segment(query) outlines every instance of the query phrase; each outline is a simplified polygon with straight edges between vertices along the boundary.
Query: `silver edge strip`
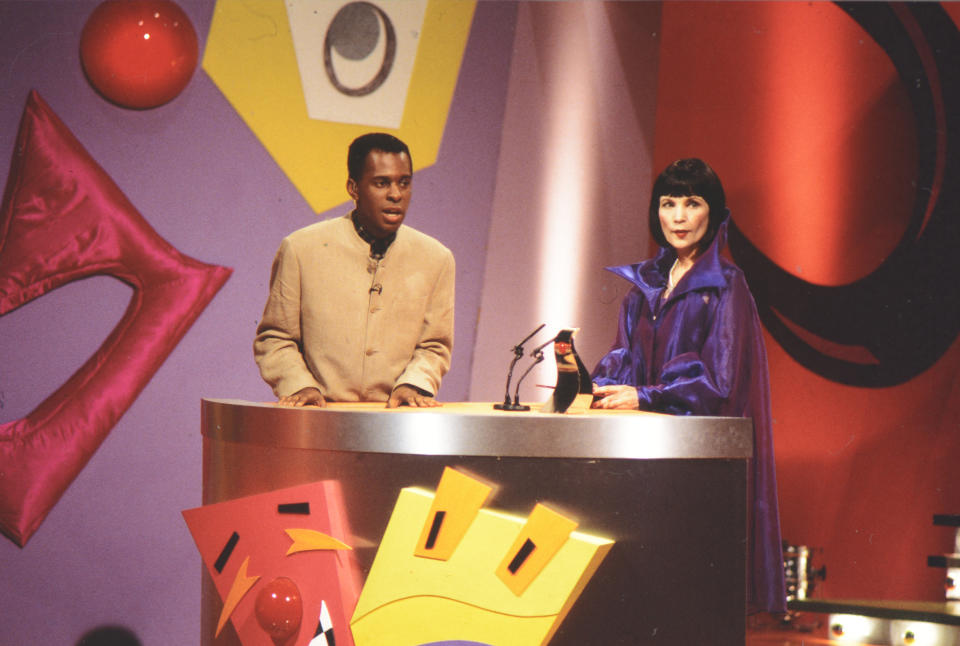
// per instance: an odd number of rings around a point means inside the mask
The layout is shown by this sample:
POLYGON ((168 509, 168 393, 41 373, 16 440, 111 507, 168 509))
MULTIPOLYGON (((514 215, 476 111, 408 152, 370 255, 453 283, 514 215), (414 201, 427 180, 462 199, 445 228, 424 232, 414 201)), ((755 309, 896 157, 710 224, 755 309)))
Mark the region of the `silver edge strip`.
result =
POLYGON ((735 459, 753 456, 752 422, 746 418, 632 415, 569 415, 530 413, 481 413, 459 412, 446 408, 402 411, 287 408, 239 400, 203 398, 202 403, 202 435, 213 440, 259 444, 282 448, 425 455, 457 455, 518 457, 630 459, 735 459))

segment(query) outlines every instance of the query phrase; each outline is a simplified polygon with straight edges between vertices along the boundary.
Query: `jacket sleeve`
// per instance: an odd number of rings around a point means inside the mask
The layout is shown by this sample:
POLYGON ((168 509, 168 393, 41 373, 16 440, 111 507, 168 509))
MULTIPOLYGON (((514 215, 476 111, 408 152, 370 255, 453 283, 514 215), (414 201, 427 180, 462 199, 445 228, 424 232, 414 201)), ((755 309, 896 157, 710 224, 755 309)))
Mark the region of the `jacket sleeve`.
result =
MULTIPOLYGON (((641 409, 677 414, 702 415, 722 415, 733 409, 741 408, 741 400, 748 398, 757 360, 755 355, 756 337, 761 333, 756 322, 755 307, 745 281, 738 279, 731 281, 729 287, 715 295, 720 301, 706 324, 710 327, 703 331, 705 337, 699 352, 678 353, 662 366, 657 384, 638 388, 641 409)), ((695 334, 693 330, 677 329, 670 336, 695 334)))
POLYGON ((455 296, 455 262, 452 252, 445 250, 443 260, 425 310, 420 336, 410 360, 396 381, 394 387, 401 384, 409 384, 434 395, 438 393, 442 377, 449 370, 453 345, 455 296))
POLYGON ((637 384, 637 366, 642 364, 642 357, 635 356, 635 352, 642 352, 642 349, 633 349, 631 340, 634 334, 635 320, 641 304, 641 298, 638 291, 634 288, 624 299, 621 305, 618 321, 618 328, 615 341, 608 353, 599 360, 592 373, 592 381, 599 386, 622 384, 637 384))
POLYGON ((262 377, 278 397, 292 394, 306 387, 322 388, 307 366, 302 351, 300 292, 300 272, 299 261, 289 241, 285 239, 278 250, 271 271, 269 294, 253 345, 254 355, 262 377))

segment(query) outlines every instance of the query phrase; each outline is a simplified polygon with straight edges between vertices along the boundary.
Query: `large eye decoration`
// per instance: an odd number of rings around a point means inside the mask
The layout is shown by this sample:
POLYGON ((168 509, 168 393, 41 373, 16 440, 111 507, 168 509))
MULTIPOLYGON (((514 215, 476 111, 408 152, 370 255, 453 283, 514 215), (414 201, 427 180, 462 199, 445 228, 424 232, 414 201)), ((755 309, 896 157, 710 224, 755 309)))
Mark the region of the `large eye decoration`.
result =
POLYGON ((345 5, 336 14, 328 27, 324 41, 324 68, 330 82, 341 94, 358 97, 368 95, 381 87, 389 75, 393 66, 396 54, 397 40, 393 25, 388 15, 372 3, 360 1, 345 5), (348 61, 363 61, 374 53, 382 38, 384 42, 384 49, 379 67, 373 76, 363 85, 352 87, 344 83, 339 76, 345 72, 336 70, 333 53, 348 61))
MULTIPOLYGON (((324 132, 333 124, 352 124, 378 128, 401 129, 409 92, 413 87, 413 70, 422 45, 426 48, 419 72, 430 79, 427 83, 431 88, 438 81, 438 67, 446 61, 445 53, 436 49, 448 30, 447 7, 443 11, 443 20, 427 10, 428 0, 299 0, 284 3, 299 74, 298 79, 309 118, 326 122, 324 132)), ((357 132, 352 129, 342 136, 349 141, 357 132)))

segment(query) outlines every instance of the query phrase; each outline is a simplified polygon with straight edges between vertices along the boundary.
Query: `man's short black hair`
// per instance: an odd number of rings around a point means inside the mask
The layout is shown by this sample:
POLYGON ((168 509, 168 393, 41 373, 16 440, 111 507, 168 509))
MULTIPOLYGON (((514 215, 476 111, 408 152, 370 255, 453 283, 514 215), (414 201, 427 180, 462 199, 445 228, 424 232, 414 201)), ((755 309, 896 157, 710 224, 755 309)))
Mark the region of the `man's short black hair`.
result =
POLYGON ((349 146, 347 163, 348 169, 348 177, 358 182, 363 174, 367 157, 371 151, 376 150, 388 153, 405 153, 410 161, 412 173, 412 157, 408 147, 403 141, 392 135, 385 133, 374 132, 362 135, 354 140, 349 146))
POLYGON ((671 164, 657 177, 652 189, 649 210, 649 230, 656 243, 663 248, 669 246, 662 229, 659 217, 659 202, 661 196, 684 197, 695 195, 703 197, 709 207, 708 228, 698 245, 698 254, 709 247, 727 214, 724 191, 720 179, 712 168, 703 160, 695 158, 679 159, 671 164))

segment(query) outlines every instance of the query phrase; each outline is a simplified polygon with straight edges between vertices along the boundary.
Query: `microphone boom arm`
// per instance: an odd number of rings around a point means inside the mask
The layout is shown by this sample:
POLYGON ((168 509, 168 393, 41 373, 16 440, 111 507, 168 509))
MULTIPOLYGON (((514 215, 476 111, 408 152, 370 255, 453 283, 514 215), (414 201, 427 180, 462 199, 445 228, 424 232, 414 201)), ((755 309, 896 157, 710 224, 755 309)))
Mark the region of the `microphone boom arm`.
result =
POLYGON ((518 380, 516 384, 513 401, 514 406, 513 410, 529 410, 529 406, 519 406, 519 391, 520 385, 523 380, 535 366, 544 360, 544 355, 541 349, 537 349, 532 355, 535 360, 524 372, 518 380))
MULTIPOLYGON (((514 356, 509 366, 505 389, 504 403, 500 404, 495 404, 494 408, 500 410, 529 410, 529 407, 519 405, 517 394, 511 404, 509 391, 513 373, 516 364, 522 357, 524 353, 522 346, 541 330, 546 326, 544 322, 532 332, 526 336, 523 340, 513 347, 514 356)), ((540 346, 535 352, 539 351, 544 346, 540 346)), ((525 371, 523 376, 527 376, 525 371)), ((517 385, 519 388, 519 380, 517 385)))

